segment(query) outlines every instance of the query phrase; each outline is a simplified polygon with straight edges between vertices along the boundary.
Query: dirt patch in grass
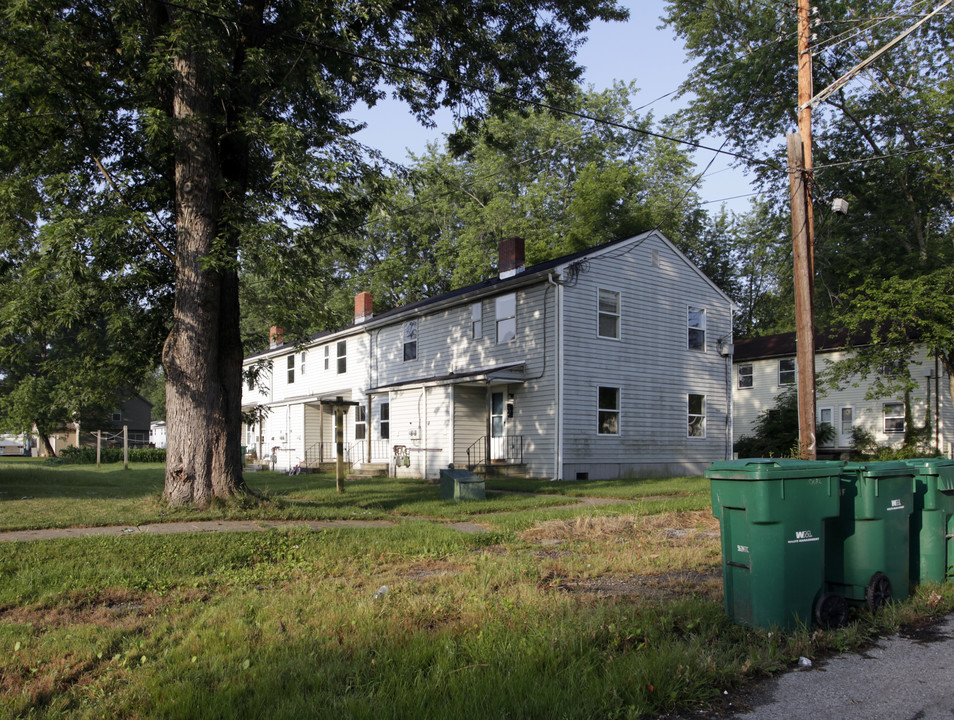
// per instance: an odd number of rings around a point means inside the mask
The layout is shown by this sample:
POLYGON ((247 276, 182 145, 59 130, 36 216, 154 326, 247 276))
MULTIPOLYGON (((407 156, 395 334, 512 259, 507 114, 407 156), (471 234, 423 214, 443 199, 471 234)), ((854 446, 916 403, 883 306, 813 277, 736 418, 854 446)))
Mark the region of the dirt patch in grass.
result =
MULTIPOLYGON (((138 626, 143 619, 153 614, 162 606, 170 602, 170 598, 147 594, 139 594, 123 589, 110 589, 96 595, 68 595, 55 605, 18 607, 0 607, 0 622, 33 626, 36 630, 55 629, 80 625, 93 625, 126 629, 138 626)), ((187 597, 176 597, 175 602, 201 599, 200 593, 187 597)))
POLYGON ((449 563, 433 561, 425 563, 417 563, 401 570, 399 574, 401 580, 418 581, 455 575, 462 571, 459 566, 449 563))
POLYGON ((694 511, 696 512, 664 513, 648 515, 584 516, 566 520, 549 520, 523 532, 521 536, 525 541, 549 544, 558 541, 602 541, 616 539, 653 541, 672 546, 686 545, 700 541, 719 541, 719 524, 709 511, 694 511))

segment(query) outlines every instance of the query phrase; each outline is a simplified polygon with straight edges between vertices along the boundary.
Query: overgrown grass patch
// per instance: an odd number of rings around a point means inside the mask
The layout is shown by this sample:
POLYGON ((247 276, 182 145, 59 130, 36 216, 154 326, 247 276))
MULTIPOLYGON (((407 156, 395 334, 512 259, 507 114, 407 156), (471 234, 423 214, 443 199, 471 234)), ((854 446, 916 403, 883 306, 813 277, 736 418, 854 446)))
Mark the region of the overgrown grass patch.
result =
POLYGON ((622 514, 600 507, 523 524, 521 529, 466 535, 438 523, 409 520, 388 528, 348 528, 166 536, 138 535, 0 544, 0 716, 43 718, 212 718, 341 716, 359 718, 456 718, 517 717, 598 718, 652 717, 679 707, 707 705, 750 679, 793 666, 800 655, 814 657, 858 646, 875 635, 952 610, 954 591, 950 586, 922 588, 909 603, 893 606, 876 618, 862 612, 844 630, 773 633, 731 625, 722 609, 718 526, 708 510, 664 511, 625 502, 622 514))

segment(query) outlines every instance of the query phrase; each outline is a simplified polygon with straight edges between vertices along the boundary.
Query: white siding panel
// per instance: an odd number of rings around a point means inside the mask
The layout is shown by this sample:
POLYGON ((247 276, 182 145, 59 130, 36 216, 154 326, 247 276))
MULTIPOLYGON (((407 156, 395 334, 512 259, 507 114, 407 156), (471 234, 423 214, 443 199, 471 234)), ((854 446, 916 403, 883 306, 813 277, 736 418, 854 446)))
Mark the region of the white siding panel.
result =
POLYGON ((728 361, 719 354, 718 339, 731 339, 731 312, 730 303, 664 242, 652 235, 642 243, 588 260, 575 285, 566 288, 565 329, 566 359, 564 405, 565 427, 565 475, 572 479, 579 471, 593 477, 638 476, 653 472, 694 471, 728 455, 728 396, 726 384, 728 361), (597 337, 597 293, 600 288, 620 291, 621 327, 619 341, 597 337), (597 394, 599 386, 620 387, 621 414, 618 437, 597 434, 597 394), (706 438, 688 438, 687 393, 707 396, 706 438), (705 352, 687 349, 687 313, 689 305, 706 310, 705 352), (659 267, 652 265, 652 251, 658 254, 659 267))

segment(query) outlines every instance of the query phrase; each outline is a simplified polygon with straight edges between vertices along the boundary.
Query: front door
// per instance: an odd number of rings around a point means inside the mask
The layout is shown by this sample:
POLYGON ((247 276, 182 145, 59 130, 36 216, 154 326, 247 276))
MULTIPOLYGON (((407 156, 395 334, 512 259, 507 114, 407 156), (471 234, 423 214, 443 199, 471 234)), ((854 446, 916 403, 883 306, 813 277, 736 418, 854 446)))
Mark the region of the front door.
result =
POLYGON ((503 392, 495 392, 491 394, 491 460, 506 460, 506 410, 503 392))
POLYGON ((833 447, 835 443, 836 437, 837 429, 834 423, 833 414, 833 408, 827 407, 820 407, 818 410, 818 422, 819 426, 826 425, 830 428, 830 437, 825 439, 824 442, 819 442, 819 446, 826 447, 833 447))
POLYGON ((840 410, 840 419, 838 431, 838 446, 843 448, 852 447, 853 443, 853 430, 854 426, 853 407, 842 407, 840 410))

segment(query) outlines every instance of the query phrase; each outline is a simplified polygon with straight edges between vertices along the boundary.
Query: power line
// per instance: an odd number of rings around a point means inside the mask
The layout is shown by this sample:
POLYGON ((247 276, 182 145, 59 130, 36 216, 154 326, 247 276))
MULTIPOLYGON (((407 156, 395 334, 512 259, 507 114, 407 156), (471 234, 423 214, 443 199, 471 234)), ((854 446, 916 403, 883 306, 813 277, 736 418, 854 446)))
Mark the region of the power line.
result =
POLYGON ((910 155, 954 148, 954 143, 939 145, 925 148, 921 148, 893 153, 861 158, 835 163, 816 165, 814 169, 818 170, 855 165, 870 162, 887 159, 910 156, 910 155))

